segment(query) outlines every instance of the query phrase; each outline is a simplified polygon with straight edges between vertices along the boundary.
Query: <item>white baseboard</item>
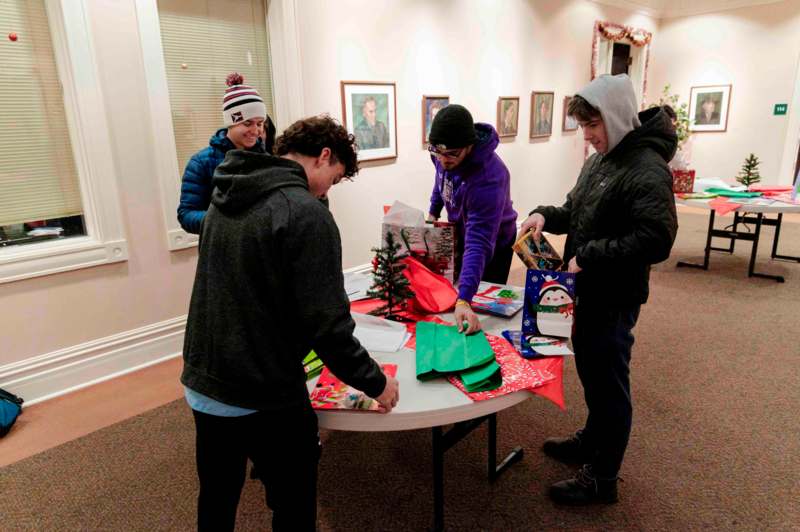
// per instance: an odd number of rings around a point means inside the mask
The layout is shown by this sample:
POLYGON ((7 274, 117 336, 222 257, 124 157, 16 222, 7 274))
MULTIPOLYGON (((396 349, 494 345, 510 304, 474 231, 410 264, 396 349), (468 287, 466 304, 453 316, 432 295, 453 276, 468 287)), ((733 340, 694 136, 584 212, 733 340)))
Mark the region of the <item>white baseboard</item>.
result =
POLYGON ((186 315, 63 349, 0 367, 0 386, 24 399, 27 406, 141 369, 181 355, 186 319, 186 315))

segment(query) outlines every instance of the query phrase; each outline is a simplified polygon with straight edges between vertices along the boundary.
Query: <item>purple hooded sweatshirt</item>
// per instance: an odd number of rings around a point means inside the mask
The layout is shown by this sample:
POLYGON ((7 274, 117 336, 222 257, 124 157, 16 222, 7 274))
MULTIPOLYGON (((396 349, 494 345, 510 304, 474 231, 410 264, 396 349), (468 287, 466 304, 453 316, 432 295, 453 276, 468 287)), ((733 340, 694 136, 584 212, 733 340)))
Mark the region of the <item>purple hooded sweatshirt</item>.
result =
POLYGON ((510 196, 510 173, 495 151, 499 143, 498 134, 491 125, 484 123, 475 123, 477 140, 471 153, 453 170, 445 170, 435 156, 431 157, 436 170, 436 177, 430 201, 429 213, 438 218, 442 207, 446 207, 449 221, 455 223, 457 236, 457 263, 460 256, 459 298, 470 302, 476 292, 485 268, 497 250, 510 247, 515 240, 517 214, 512 207, 510 196))

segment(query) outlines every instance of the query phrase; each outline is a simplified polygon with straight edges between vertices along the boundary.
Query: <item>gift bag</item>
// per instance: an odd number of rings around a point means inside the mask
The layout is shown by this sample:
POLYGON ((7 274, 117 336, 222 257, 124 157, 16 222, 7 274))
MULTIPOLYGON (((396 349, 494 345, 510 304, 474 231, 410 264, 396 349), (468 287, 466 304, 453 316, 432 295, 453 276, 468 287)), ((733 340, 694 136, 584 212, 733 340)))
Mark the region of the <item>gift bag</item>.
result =
POLYGON ((540 235, 538 243, 533 237, 532 231, 528 231, 513 244, 512 248, 527 267, 532 269, 545 270, 557 270, 561 269, 563 265, 563 261, 559 255, 543 235, 540 235))
POLYGON ((386 232, 392 232, 396 242, 401 245, 398 253, 405 253, 418 260, 433 272, 443 276, 453 284, 455 275, 455 264, 456 236, 454 224, 447 222, 425 222, 425 217, 422 211, 396 201, 385 214, 382 226, 382 245, 386 244, 386 232))
POLYGON ((683 170, 673 169, 671 170, 673 177, 673 193, 689 193, 693 192, 695 176, 695 170, 683 170))
POLYGON ((414 297, 411 301, 413 310, 423 313, 437 313, 446 312, 452 309, 457 299, 457 293, 451 282, 444 277, 433 272, 418 260, 412 257, 407 257, 401 260, 407 267, 403 271, 403 275, 408 279, 410 287, 414 293, 414 297))
MULTIPOLYGON (((460 373, 467 370, 480 368, 495 360, 495 355, 484 333, 480 332, 470 335, 459 333, 456 327, 424 321, 417 323, 416 332, 417 337, 416 346, 416 373, 417 379, 425 381, 450 373, 460 373)), ((473 384, 488 378, 488 374, 478 373, 470 375, 473 384)), ((492 367, 492 373, 500 369, 492 367)))
POLYGON ((527 273, 522 323, 522 333, 540 336, 550 336, 567 338, 571 336, 574 313, 575 287, 575 274, 555 271, 529 269, 527 273))

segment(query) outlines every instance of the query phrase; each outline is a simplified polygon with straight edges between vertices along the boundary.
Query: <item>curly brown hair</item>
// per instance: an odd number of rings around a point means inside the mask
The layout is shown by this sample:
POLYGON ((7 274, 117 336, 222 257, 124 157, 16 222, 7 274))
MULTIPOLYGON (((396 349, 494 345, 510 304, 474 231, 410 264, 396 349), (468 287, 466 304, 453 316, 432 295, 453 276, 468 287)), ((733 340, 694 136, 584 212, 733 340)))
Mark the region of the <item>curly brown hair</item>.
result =
POLYGON ((314 157, 319 156, 323 148, 327 147, 332 151, 331 164, 342 163, 345 168, 343 178, 352 178, 359 170, 358 166, 354 135, 348 133, 346 129, 334 119, 327 115, 320 115, 299 120, 287 128, 281 136, 277 138, 275 145, 275 153, 279 156, 294 153, 314 157))
POLYGON ((588 122, 601 116, 600 111, 589 103, 586 99, 576 94, 570 101, 568 105, 567 114, 579 121, 588 122))

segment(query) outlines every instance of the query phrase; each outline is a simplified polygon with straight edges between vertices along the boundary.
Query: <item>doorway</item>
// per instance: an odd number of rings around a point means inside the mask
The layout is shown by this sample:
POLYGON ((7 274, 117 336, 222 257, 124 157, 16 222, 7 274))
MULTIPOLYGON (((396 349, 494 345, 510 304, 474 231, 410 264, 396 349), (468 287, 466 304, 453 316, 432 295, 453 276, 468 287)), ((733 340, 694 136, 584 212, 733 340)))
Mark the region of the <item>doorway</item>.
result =
POLYGON ((623 74, 630 74, 629 70, 632 63, 631 52, 631 45, 617 42, 616 41, 613 45, 611 72, 612 75, 623 74))

